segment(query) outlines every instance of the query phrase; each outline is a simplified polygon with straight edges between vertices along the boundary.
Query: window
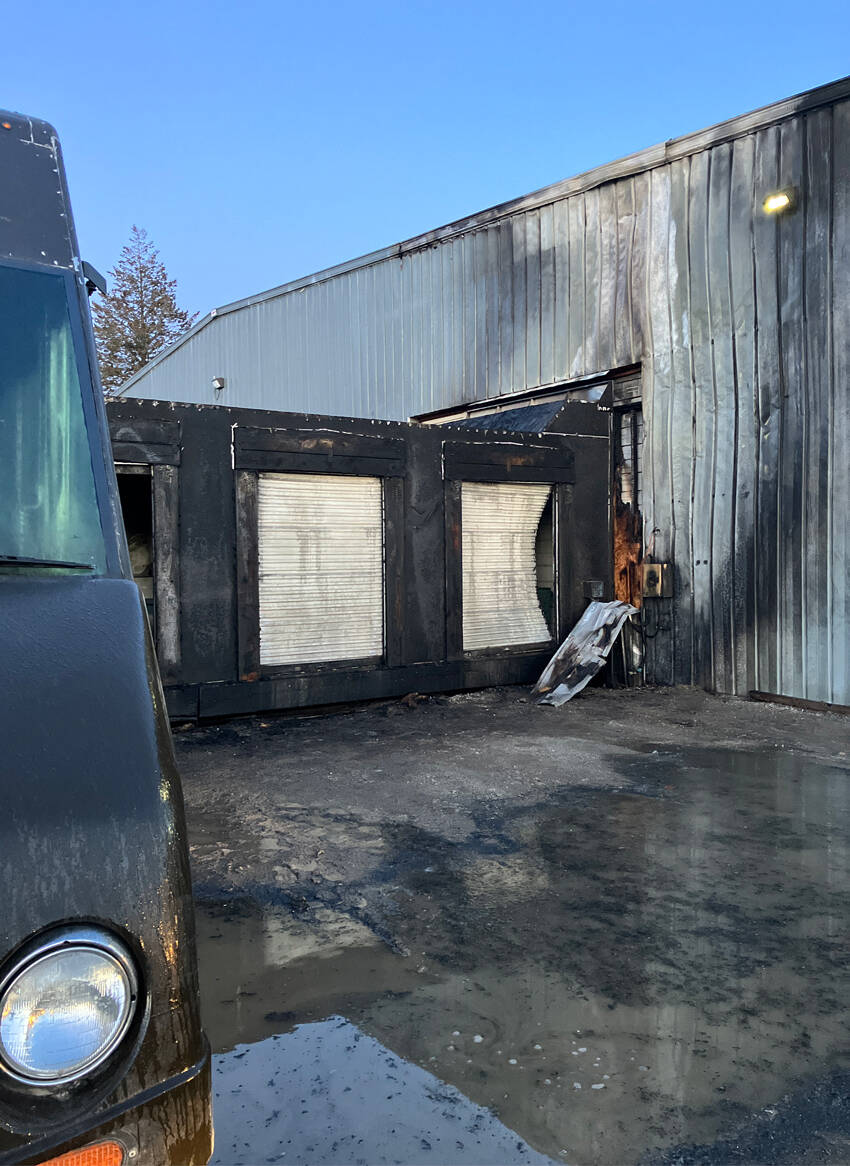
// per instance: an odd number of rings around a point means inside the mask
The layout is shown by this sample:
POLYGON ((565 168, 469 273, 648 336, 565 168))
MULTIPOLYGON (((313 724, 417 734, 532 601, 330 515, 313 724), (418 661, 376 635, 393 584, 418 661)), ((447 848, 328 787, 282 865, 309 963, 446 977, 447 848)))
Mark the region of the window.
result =
POLYGON ((105 552, 77 365, 63 273, 32 271, 0 265, 0 499, 0 566, 3 558, 42 560, 105 570, 105 552))
POLYGON ((547 484, 476 483, 463 481, 461 493, 463 650, 549 643, 552 633, 541 605, 547 591, 554 592, 554 569, 538 579, 538 550, 541 563, 552 563, 551 506, 549 532, 539 530, 553 489, 547 484))
POLYGON ((381 478, 336 475, 259 473, 258 484, 260 662, 265 666, 381 657, 384 650, 384 584, 383 495, 381 478))

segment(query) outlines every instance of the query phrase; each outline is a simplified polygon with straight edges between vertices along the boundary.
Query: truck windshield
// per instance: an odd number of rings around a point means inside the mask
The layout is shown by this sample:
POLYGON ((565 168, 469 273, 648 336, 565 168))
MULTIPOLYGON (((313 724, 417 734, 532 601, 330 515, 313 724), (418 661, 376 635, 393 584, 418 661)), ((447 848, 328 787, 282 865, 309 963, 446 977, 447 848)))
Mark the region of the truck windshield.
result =
POLYGON ((0 265, 0 500, 0 572, 18 567, 33 571, 46 565, 104 571, 105 547, 100 520, 79 375, 63 274, 28 270, 0 265))

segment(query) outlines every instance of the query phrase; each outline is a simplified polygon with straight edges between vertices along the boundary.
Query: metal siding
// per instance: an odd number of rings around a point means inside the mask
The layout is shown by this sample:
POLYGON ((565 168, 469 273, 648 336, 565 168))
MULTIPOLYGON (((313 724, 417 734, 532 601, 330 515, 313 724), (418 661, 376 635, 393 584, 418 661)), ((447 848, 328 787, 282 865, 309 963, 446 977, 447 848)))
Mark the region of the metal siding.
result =
POLYGON ((550 485, 463 482, 461 492, 463 647, 465 651, 494 647, 502 647, 549 642, 551 635, 538 602, 536 568, 536 538, 541 517, 551 492, 550 485))
POLYGON ((131 390, 146 397, 397 419, 642 362, 647 433, 646 547, 675 563, 675 597, 661 606, 649 657, 653 679, 693 682, 734 694, 754 689, 850 704, 848 594, 848 228, 850 103, 845 96, 834 105, 797 113, 783 106, 782 124, 740 118, 737 135, 706 134, 690 152, 666 148, 645 171, 518 205, 499 219, 472 221, 399 254, 387 252, 364 265, 222 315, 149 370, 131 390), (761 213, 763 194, 788 182, 800 189, 799 211, 775 220, 761 213), (228 388, 217 399, 211 388, 212 376, 226 376, 228 388))
POLYGON ((262 665, 298 664, 382 656, 384 645, 384 571, 382 486, 380 478, 326 475, 260 473, 258 483, 260 658, 262 665))
POLYGON ((832 186, 832 218, 830 224, 830 248, 827 261, 831 276, 832 368, 829 407, 830 452, 826 468, 829 476, 828 520, 829 550, 827 558, 830 586, 828 600, 831 647, 829 661, 832 671, 831 700, 850 704, 850 580, 850 452, 850 278, 850 101, 836 107, 833 117, 832 137, 833 159, 832 186))

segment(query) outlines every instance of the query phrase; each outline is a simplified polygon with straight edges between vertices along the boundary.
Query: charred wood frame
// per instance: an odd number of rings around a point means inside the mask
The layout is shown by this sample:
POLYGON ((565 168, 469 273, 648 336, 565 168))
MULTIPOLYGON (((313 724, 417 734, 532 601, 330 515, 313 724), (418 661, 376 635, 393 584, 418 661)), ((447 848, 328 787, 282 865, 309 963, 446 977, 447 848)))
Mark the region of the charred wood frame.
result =
POLYGON ((581 417, 594 420, 587 433, 498 435, 403 424, 200 406, 122 400, 110 402, 108 412, 116 462, 151 466, 154 515, 154 568, 159 650, 169 710, 173 717, 206 717, 510 683, 534 681, 549 656, 550 646, 462 652, 459 488, 462 481, 549 482, 554 490, 556 633, 560 637, 584 609, 586 578, 603 579, 606 595, 612 595, 608 419, 585 406, 581 417), (382 479, 384 509, 384 652, 382 658, 262 667, 259 646, 257 481, 266 472, 372 476, 382 479))

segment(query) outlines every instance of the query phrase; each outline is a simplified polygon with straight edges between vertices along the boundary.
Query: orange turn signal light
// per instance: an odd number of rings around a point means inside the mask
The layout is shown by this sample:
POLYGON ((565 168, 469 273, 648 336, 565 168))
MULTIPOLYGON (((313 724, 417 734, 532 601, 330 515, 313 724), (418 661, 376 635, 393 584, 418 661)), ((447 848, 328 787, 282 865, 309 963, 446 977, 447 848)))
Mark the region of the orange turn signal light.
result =
POLYGON ((124 1147, 116 1141, 107 1141, 94 1144, 63 1154, 40 1163, 39 1166, 121 1166, 124 1162, 124 1147))

